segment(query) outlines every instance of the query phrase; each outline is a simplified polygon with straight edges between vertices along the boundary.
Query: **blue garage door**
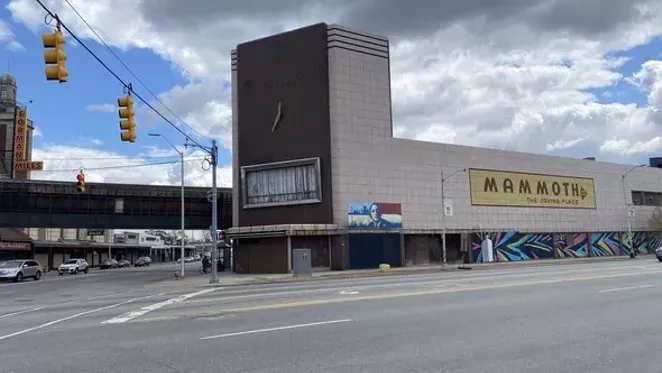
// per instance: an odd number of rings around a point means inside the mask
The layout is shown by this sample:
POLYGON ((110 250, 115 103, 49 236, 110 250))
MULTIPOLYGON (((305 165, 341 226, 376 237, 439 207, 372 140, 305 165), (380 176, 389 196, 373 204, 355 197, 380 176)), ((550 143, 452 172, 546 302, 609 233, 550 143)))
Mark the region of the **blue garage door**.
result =
POLYGON ((350 234, 348 238, 349 246, 349 269, 365 269, 376 268, 382 263, 390 264, 393 268, 401 266, 400 246, 400 234, 350 234))

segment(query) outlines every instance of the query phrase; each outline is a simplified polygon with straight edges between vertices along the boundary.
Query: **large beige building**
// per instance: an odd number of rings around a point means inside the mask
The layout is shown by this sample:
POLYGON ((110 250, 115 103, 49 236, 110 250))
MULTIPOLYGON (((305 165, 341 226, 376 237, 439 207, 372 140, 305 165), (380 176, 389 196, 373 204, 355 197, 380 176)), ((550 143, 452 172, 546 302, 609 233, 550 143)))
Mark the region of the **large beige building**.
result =
POLYGON ((621 255, 629 253, 632 246, 626 234, 630 221, 635 247, 642 252, 661 246, 662 238, 648 224, 654 208, 662 205, 662 169, 655 167, 636 167, 595 161, 393 138, 389 51, 387 38, 335 25, 321 24, 239 45, 233 54, 234 196, 234 227, 230 234, 237 239, 238 268, 247 271, 285 271, 291 269, 292 248, 312 247, 315 264, 339 269, 372 267, 381 262, 402 265, 442 261, 442 234, 446 233, 449 260, 482 261, 503 261, 571 257, 621 255), (488 234, 494 245, 492 254, 486 256, 480 248, 488 234))

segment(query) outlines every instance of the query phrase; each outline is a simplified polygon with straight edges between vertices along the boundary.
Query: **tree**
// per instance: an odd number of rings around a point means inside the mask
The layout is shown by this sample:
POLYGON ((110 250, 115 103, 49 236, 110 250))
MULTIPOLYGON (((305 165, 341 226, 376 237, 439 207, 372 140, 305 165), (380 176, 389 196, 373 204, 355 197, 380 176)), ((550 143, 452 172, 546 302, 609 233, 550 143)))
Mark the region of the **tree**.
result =
POLYGON ((654 210, 649 219, 649 226, 651 230, 656 231, 662 231, 662 208, 658 206, 654 210))

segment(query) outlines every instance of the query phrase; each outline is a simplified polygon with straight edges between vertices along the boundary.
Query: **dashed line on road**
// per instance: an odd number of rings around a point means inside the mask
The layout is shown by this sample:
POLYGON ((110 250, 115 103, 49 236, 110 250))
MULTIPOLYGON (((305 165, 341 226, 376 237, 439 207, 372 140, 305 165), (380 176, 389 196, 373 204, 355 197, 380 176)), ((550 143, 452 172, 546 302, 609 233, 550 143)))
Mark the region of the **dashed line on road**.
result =
POLYGON ((0 336, 0 341, 4 340, 20 335, 34 331, 63 322, 82 316, 118 307, 127 304, 131 303, 138 300, 150 298, 157 295, 151 295, 145 297, 135 298, 122 302, 90 310, 82 312, 52 321, 33 327, 12 333, 0 336))
POLYGON ((131 320, 141 316, 147 313, 154 311, 166 306, 182 302, 188 299, 193 297, 211 292, 217 289, 208 289, 196 292, 182 295, 178 297, 174 298, 161 302, 145 306, 137 310, 131 311, 124 314, 102 322, 101 324, 115 324, 124 323, 131 320))
POLYGON ((616 288, 605 289, 598 291, 601 293, 605 293, 621 291, 632 290, 640 289, 645 288, 649 288, 655 286, 650 284, 648 285, 635 286, 616 288))
POLYGON ((285 326, 262 329, 251 330, 247 331, 228 333, 216 335, 209 336, 200 338, 200 340, 205 340, 222 338, 252 334, 267 332, 301 328, 317 326, 333 324, 340 323, 344 323, 352 321, 351 319, 343 319, 339 320, 335 320, 302 324, 291 325, 285 326))
POLYGON ((31 312, 38 311, 42 309, 46 308, 46 306, 41 306, 39 307, 33 308, 21 311, 14 312, 0 315, 0 319, 8 317, 22 314, 31 312))

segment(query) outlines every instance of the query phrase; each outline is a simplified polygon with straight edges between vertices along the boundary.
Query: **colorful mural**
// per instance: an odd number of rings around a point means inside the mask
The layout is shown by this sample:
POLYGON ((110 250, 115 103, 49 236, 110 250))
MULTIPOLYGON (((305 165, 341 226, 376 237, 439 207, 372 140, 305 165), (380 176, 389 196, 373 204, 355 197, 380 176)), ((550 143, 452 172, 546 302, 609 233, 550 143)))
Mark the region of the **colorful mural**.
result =
MULTIPOLYGON (((543 234, 525 233, 511 231, 489 234, 493 243, 494 253, 496 257, 496 261, 502 262, 526 260, 537 259, 549 259, 553 258, 553 242, 552 235, 547 233, 543 234)), ((472 257, 474 262, 479 263, 483 262, 481 254, 481 245, 482 241, 485 237, 485 233, 475 233, 471 235, 471 243, 472 257)))
POLYGON ((648 241, 647 239, 648 244, 647 248, 649 253, 654 254, 656 249, 662 247, 662 233, 658 232, 652 232, 647 235, 648 239, 648 241))
POLYGON ((592 233, 590 238, 591 246, 591 256, 611 256, 620 255, 620 244, 619 233, 611 232, 606 233, 592 233))
MULTIPOLYGON (((648 251, 648 232, 632 232, 632 237, 634 242, 634 246, 636 249, 638 254, 646 254, 648 251)), ((628 232, 624 232, 621 234, 622 240, 622 255, 629 255, 632 249, 632 245, 629 238, 628 232)))
POLYGON ((557 258, 575 258, 588 257, 588 235, 585 233, 556 233, 554 236, 554 250, 555 248, 557 258))
POLYGON ((348 205, 348 221, 349 229, 375 229, 379 230, 386 229, 402 229, 402 221, 401 204, 397 203, 365 202, 350 202, 348 205))

